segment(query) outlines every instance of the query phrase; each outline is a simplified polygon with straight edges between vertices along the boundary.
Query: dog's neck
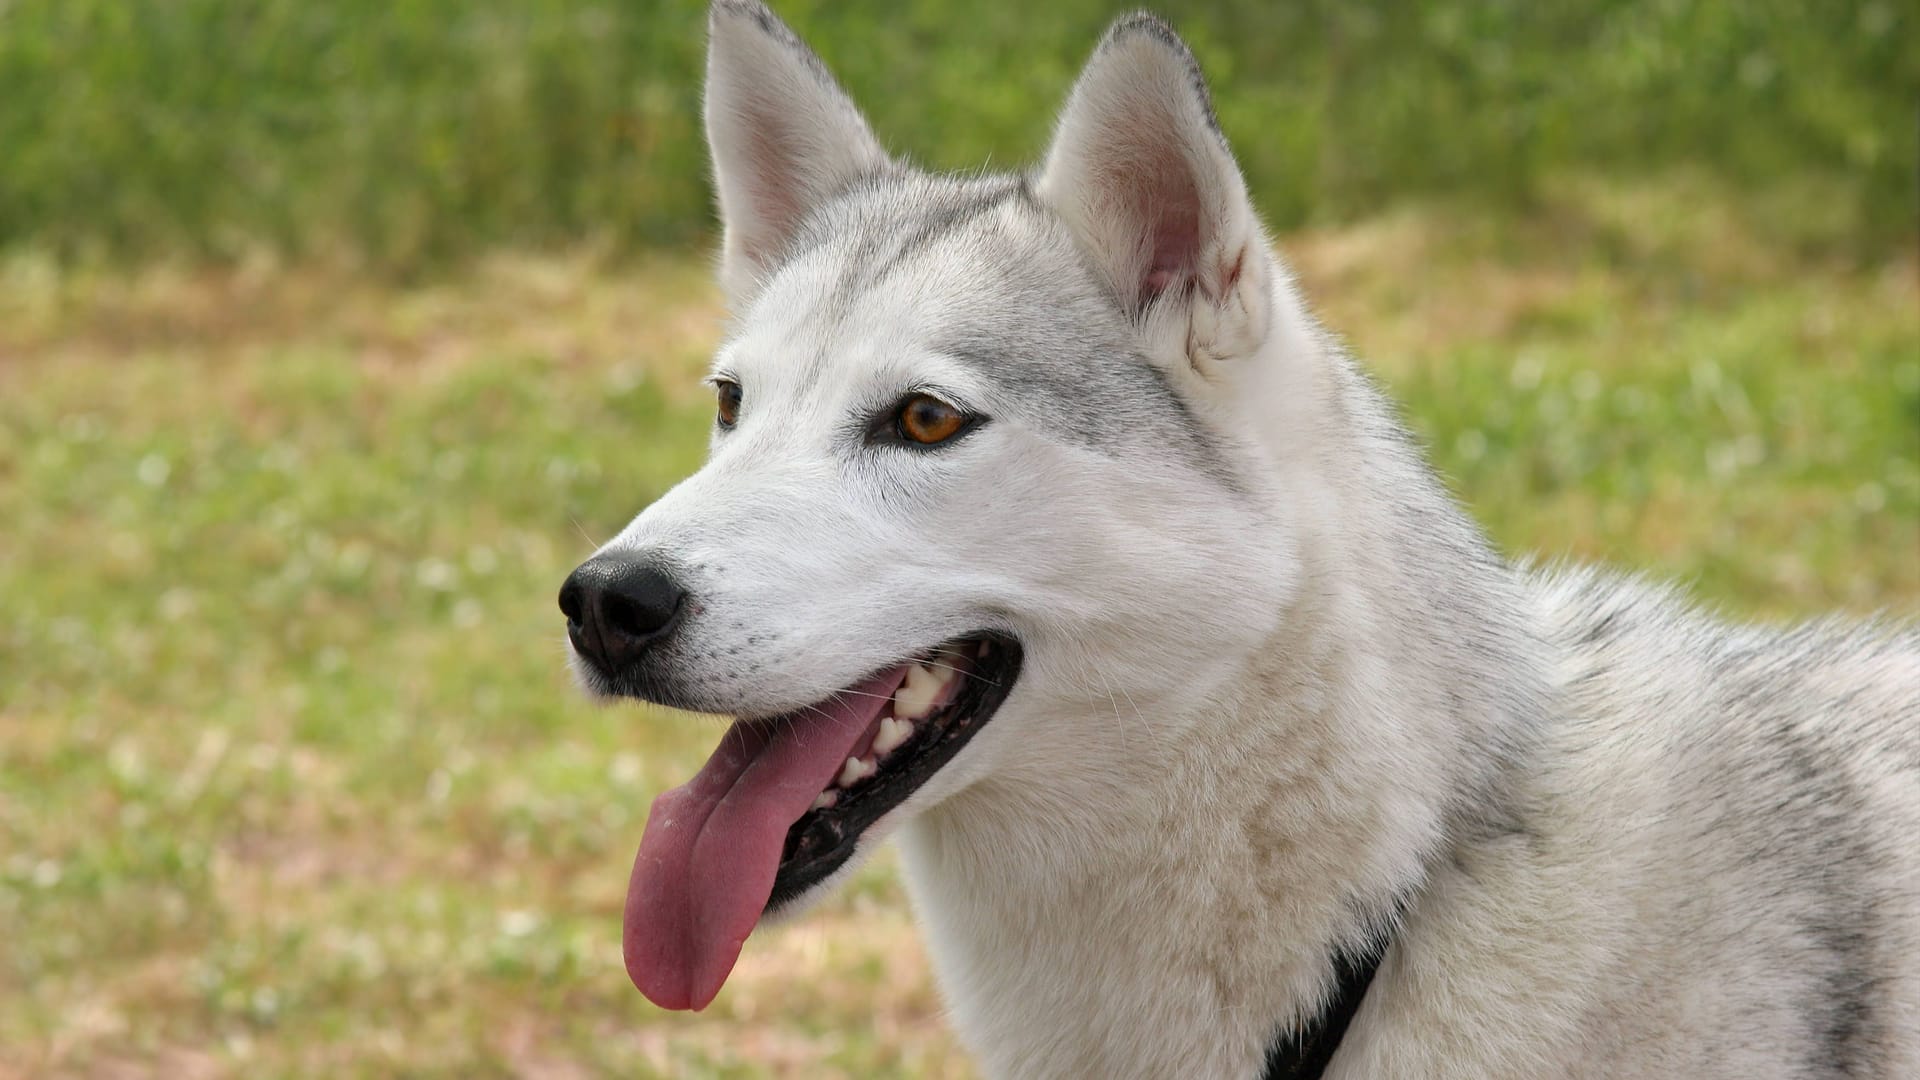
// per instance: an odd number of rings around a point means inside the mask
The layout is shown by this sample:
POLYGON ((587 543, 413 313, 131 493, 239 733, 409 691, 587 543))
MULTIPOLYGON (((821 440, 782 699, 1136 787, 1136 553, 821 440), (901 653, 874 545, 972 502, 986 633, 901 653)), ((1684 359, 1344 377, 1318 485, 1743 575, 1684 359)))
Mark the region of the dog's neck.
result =
POLYGON ((911 824, 902 839, 914 896, 959 1027, 998 1075, 1155 1075, 1160 1061, 1171 1075, 1252 1075, 1274 1034, 1312 1020, 1331 987, 1337 955, 1391 930, 1395 911, 1419 893, 1429 864, 1465 836, 1500 824, 1459 819, 1458 806, 1501 806, 1498 787, 1539 703, 1524 672, 1537 671, 1521 586, 1408 449, 1385 405, 1336 353, 1315 350, 1316 410, 1342 417, 1319 435, 1344 440, 1286 478, 1303 501, 1334 508, 1295 536, 1305 587, 1261 646, 1201 673, 1174 698, 1101 697, 1097 709, 1111 736, 1090 741, 1074 764, 1035 783, 1033 770, 986 779, 911 824), (1388 505, 1368 497, 1373 485, 1427 497, 1388 505), (1471 625, 1433 625, 1437 612, 1472 612, 1471 625), (1481 657, 1482 668, 1462 669, 1462 652, 1481 657), (1434 647, 1468 638, 1474 650, 1434 647))

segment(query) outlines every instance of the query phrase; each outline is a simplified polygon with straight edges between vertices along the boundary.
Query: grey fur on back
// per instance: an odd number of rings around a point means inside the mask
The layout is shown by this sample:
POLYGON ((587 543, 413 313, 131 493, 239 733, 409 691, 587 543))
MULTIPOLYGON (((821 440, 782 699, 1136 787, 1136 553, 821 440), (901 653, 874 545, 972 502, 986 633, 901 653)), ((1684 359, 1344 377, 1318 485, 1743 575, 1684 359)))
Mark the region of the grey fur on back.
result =
POLYGON ((1911 629, 1831 620, 1784 629, 1731 626, 1692 610, 1670 592, 1583 571, 1535 578, 1562 661, 1562 719, 1539 769, 1542 813, 1551 814, 1554 780, 1579 779, 1579 762, 1612 751, 1610 765, 1624 782, 1608 802, 1625 897, 1655 916, 1639 962, 1617 985, 1612 1008, 1654 1012, 1670 1000, 1716 1017, 1683 1047, 1622 1048, 1648 1057, 1647 1067, 1711 1070, 1753 1055, 1755 1076, 1787 1066, 1795 1077, 1910 1075, 1916 1063, 1915 1003, 1920 1001, 1920 696, 1914 683, 1920 640, 1911 629))

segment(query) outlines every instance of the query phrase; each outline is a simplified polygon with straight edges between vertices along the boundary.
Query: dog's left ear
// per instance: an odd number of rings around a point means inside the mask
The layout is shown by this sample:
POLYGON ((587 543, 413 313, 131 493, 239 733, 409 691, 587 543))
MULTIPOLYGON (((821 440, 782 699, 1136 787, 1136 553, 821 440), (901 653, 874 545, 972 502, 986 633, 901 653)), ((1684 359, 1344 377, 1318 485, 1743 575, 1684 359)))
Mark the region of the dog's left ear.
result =
POLYGON ((1065 221, 1128 315, 1150 327, 1166 319, 1185 326, 1187 355, 1204 373, 1209 361, 1248 354, 1265 341, 1271 316, 1271 257, 1240 173, 1215 118, 1209 94, 1193 53, 1166 23, 1142 13, 1116 21, 1081 74, 1064 109, 1037 188, 1040 198, 1065 221))

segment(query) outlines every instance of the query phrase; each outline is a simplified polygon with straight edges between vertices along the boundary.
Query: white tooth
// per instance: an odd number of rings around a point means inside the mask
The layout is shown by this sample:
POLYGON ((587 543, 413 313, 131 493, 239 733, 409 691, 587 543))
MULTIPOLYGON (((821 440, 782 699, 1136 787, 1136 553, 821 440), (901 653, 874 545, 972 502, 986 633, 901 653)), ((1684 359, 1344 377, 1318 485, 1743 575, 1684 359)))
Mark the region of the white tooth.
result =
POLYGON ((916 719, 925 715, 946 685, 945 672, 937 672, 917 664, 909 668, 904 684, 894 695, 895 715, 907 719, 916 719))
POLYGON ((812 809, 825 809, 832 808, 837 802, 837 791, 827 790, 818 795, 812 804, 812 809))
POLYGON ((878 770, 877 762, 850 757, 842 768, 837 780, 838 786, 845 788, 874 775, 878 770))
POLYGON ((909 720, 902 720, 888 717, 882 719, 872 745, 872 749, 876 754, 885 755, 902 745, 913 733, 913 723, 909 720))

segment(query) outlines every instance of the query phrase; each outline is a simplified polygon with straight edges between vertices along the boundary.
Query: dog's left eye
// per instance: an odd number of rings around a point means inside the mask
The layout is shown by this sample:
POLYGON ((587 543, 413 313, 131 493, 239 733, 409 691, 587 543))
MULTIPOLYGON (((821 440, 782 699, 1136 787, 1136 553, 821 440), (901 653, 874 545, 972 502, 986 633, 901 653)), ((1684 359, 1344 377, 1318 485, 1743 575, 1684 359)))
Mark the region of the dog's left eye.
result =
POLYGON ((719 425, 723 428, 732 428, 737 421, 738 413, 742 398, 742 391, 739 385, 731 381, 721 380, 715 384, 717 399, 717 416, 719 425))
POLYGON ((953 406, 927 394, 916 394, 902 403, 895 417, 896 429, 902 438, 921 445, 935 445, 953 438, 968 426, 968 417, 953 406))

